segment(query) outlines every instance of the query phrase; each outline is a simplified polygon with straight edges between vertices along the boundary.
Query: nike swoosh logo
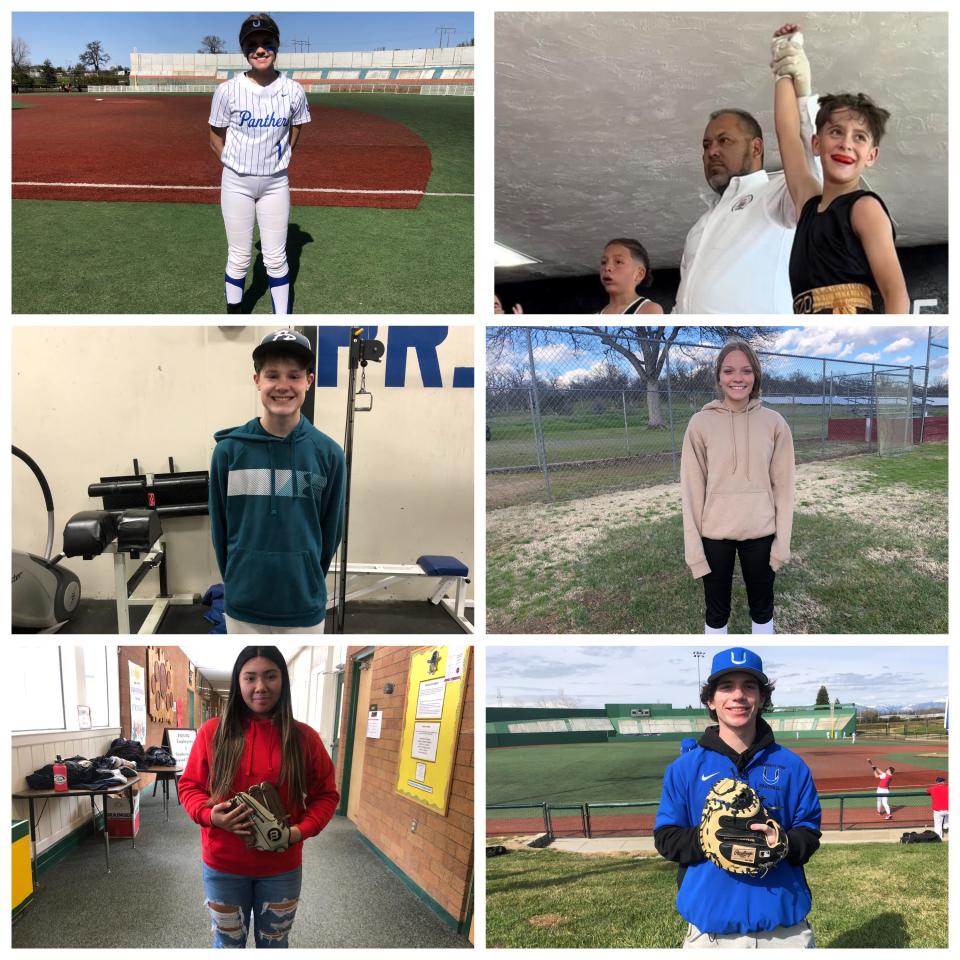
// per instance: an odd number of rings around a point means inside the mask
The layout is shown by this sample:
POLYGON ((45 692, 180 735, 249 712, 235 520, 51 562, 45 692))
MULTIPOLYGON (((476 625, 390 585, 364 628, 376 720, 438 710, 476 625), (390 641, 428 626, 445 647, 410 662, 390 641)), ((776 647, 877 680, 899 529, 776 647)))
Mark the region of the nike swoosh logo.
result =
POLYGON ((720 772, 719 771, 705 775, 701 775, 701 781, 705 781, 714 777, 718 776, 720 772))

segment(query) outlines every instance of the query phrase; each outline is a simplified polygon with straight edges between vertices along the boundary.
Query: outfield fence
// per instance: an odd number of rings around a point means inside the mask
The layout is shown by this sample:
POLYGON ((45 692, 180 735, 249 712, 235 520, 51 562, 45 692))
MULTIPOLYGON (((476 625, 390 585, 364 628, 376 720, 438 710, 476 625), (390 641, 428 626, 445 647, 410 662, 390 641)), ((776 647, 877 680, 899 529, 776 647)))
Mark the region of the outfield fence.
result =
MULTIPOLYGON (((490 838, 520 833, 542 835, 544 844, 561 837, 581 837, 589 839, 607 837, 651 836, 659 800, 647 801, 588 802, 576 803, 500 803, 487 805, 486 834, 490 838)), ((886 798, 893 812, 893 821, 875 817, 876 791, 840 792, 823 793, 819 795, 823 813, 821 829, 838 831, 890 827, 920 827, 932 822, 930 797, 925 790, 890 791, 886 798)))
MULTIPOLYGON (((402 95, 448 96, 474 96, 474 88, 472 83, 449 84, 432 82, 428 83, 369 82, 365 81, 351 82, 342 81, 337 83, 315 82, 304 86, 309 94, 348 93, 384 93, 402 95)), ((169 83, 139 84, 133 87, 101 86, 92 85, 83 89, 86 93, 96 94, 138 95, 143 94, 169 94, 180 95, 189 93, 213 94, 219 85, 215 82, 205 83, 169 83)))
MULTIPOLYGON (((486 410, 488 506, 543 500, 555 500, 678 480, 683 433, 691 416, 715 397, 714 364, 721 345, 679 341, 679 331, 651 339, 637 334, 645 328, 504 327, 488 329, 486 410)), ((783 415, 791 429, 798 462, 863 453, 898 453, 918 443, 947 439, 948 395, 943 358, 935 356, 934 376, 929 375, 934 328, 922 328, 928 340, 928 366, 795 355, 758 350, 763 370, 763 402, 783 415)))
POLYGON ((857 738, 868 738, 947 741, 949 732, 944 726, 944 718, 934 716, 928 718, 894 719, 871 721, 857 720, 856 732, 857 738))

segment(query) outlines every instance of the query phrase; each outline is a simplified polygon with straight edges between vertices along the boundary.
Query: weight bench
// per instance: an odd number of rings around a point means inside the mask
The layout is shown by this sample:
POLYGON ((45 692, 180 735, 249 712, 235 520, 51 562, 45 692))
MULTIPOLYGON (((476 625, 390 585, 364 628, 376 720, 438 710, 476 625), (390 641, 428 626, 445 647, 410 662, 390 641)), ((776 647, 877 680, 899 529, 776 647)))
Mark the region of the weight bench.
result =
POLYGON ((159 516, 155 510, 127 509, 113 512, 105 510, 82 511, 71 517, 64 528, 63 552, 66 557, 82 557, 85 561, 106 553, 114 553, 115 596, 119 634, 130 634, 129 606, 149 604, 151 609, 138 634, 155 634, 170 604, 193 604, 199 601, 199 594, 170 595, 167 588, 166 549, 159 516), (138 598, 131 596, 145 576, 154 568, 159 568, 160 595, 152 598, 138 598), (142 562, 128 580, 126 573, 126 556, 142 562))
MULTIPOLYGON (((345 599, 348 602, 373 593, 399 580, 409 578, 434 578, 439 580, 429 602, 438 605, 456 621, 466 633, 474 634, 474 626, 465 615, 465 608, 474 605, 466 600, 466 586, 469 582, 468 567, 455 557, 440 555, 421 555, 415 564, 371 564, 347 562, 347 577, 378 577, 377 582, 348 592, 345 599), (451 583, 455 585, 454 597, 450 598, 445 595, 451 583)), ((331 564, 329 574, 333 575, 339 572, 338 560, 331 564)), ((328 610, 334 606, 334 600, 328 600, 328 610)))

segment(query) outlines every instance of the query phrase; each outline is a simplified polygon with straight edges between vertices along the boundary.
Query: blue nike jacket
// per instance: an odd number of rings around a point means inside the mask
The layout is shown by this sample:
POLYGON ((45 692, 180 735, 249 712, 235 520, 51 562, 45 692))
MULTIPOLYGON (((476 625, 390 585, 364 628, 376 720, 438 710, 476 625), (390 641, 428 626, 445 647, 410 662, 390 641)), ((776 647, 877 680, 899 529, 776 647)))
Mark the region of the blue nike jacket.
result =
POLYGON ((751 749, 739 755, 719 739, 717 727, 708 728, 697 747, 679 756, 665 771, 661 799, 655 823, 655 845, 662 855, 681 864, 678 874, 677 911, 701 932, 715 934, 752 933, 800 923, 811 910, 811 895, 802 866, 819 846, 821 807, 809 768, 798 755, 776 743, 769 725, 760 717, 757 739, 751 749), (748 783, 756 792, 772 817, 788 832, 789 849, 784 861, 761 878, 727 872, 705 859, 699 844, 698 829, 706 797, 712 785, 725 777, 748 783))
POLYGON ((325 620, 327 594, 325 578, 342 538, 346 462, 341 447, 303 418, 286 438, 267 433, 256 418, 241 426, 217 432, 210 473, 209 508, 213 544, 224 585, 226 613, 241 621, 283 627, 310 627, 325 620))

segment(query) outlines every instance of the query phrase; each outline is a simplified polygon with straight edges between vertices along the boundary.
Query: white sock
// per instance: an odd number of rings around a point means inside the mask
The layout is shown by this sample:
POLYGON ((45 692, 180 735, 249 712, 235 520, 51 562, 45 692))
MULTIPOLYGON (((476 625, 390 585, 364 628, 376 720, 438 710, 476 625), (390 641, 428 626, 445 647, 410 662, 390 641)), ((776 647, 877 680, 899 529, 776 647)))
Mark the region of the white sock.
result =
POLYGON ((241 303, 244 290, 244 278, 236 279, 231 277, 226 273, 224 279, 226 303, 232 305, 241 303))
POLYGON ((276 278, 272 277, 268 277, 268 281, 273 307, 273 314, 289 314, 289 274, 285 273, 282 277, 276 278))
POLYGON ((713 628, 706 624, 705 623, 705 627, 704 634, 728 634, 728 625, 726 624, 719 628, 713 628))
POLYGON ((755 622, 751 621, 752 625, 752 634, 774 634, 774 623, 772 619, 764 624, 759 624, 755 622))

